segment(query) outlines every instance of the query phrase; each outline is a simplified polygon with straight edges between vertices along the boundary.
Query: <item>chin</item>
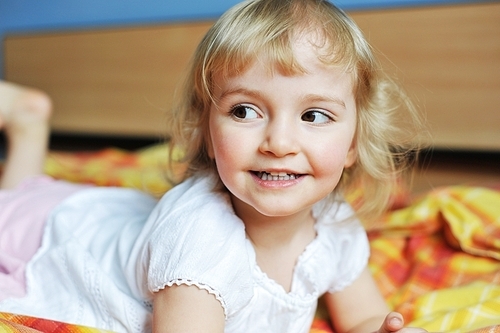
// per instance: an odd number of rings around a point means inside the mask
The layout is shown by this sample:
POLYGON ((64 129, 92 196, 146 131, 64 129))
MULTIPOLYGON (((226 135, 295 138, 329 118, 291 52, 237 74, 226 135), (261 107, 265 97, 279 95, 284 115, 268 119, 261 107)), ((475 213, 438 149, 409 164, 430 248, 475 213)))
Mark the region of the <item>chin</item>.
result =
POLYGON ((295 215, 296 214, 303 212, 306 208, 299 210, 298 211, 296 207, 280 207, 278 210, 276 207, 274 207, 266 209, 255 209, 258 213, 266 217, 271 218, 281 218, 295 215))

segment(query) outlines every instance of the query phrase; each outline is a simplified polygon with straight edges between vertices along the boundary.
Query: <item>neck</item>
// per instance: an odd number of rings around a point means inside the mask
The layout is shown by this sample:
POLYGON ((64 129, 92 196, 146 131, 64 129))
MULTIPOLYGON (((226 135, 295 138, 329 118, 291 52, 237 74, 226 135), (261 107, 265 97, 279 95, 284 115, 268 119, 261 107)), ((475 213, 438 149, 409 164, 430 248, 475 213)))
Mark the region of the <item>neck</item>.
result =
POLYGON ((286 246, 297 242, 301 243, 306 242, 307 244, 315 237, 314 224, 314 220, 310 211, 304 211, 291 216, 281 217, 283 216, 273 217, 264 216, 257 213, 252 216, 243 218, 247 235, 252 242, 254 247, 262 249, 271 249, 286 246))
POLYGON ((312 215, 312 209, 310 208, 299 211, 291 215, 283 216, 267 216, 262 214, 250 206, 241 202, 236 198, 232 197, 233 205, 235 212, 245 225, 247 235, 255 247, 270 248, 278 247, 282 245, 290 244, 295 239, 304 235, 309 235, 314 232, 314 219, 312 215))
POLYGON ((314 226, 315 221, 312 215, 311 209, 304 210, 289 216, 266 216, 261 214, 251 207, 247 206, 242 207, 234 204, 236 213, 244 221, 247 236, 250 240, 255 251, 257 264, 264 273, 283 287, 286 291, 290 291, 292 283, 293 272, 298 258, 303 252, 307 245, 312 242, 316 236, 316 232, 314 226))

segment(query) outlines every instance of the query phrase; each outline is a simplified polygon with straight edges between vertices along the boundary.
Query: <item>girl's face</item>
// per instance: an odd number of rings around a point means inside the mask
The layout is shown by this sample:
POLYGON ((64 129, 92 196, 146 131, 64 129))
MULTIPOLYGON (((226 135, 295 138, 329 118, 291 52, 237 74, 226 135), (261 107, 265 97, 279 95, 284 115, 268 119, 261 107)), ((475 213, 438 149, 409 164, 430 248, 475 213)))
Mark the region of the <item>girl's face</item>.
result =
POLYGON ((237 215, 244 220, 256 213, 268 217, 282 217, 310 211, 312 205, 330 194, 337 185, 344 169, 355 162, 356 156, 353 140, 356 127, 356 108, 351 74, 339 68, 325 65, 318 61, 315 48, 304 37, 294 42, 294 53, 299 64, 306 70, 306 74, 285 75, 269 70, 270 62, 260 56, 240 75, 224 78, 215 78, 214 87, 215 102, 210 109, 209 128, 210 136, 209 147, 211 157, 215 159, 219 176, 229 191, 237 215))

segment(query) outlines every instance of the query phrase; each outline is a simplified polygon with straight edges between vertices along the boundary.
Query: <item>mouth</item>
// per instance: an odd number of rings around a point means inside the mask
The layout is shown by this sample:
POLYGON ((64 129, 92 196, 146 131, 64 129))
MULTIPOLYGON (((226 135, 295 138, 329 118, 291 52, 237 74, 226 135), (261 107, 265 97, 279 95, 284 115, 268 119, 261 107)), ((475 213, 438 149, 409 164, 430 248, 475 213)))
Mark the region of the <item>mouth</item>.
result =
POLYGON ((262 180, 267 181, 279 181, 294 180, 302 176, 299 174, 290 173, 282 172, 270 172, 260 171, 256 171, 254 172, 253 172, 256 176, 262 180))

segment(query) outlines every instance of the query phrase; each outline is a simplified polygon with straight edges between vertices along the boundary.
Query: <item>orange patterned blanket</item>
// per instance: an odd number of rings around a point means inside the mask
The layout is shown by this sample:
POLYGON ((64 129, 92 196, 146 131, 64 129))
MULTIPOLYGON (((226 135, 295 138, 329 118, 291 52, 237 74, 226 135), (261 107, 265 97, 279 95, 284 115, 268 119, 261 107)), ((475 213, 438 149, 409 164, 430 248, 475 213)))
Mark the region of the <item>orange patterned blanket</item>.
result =
MULTIPOLYGON (((500 188, 449 187, 434 190, 419 199, 403 200, 404 206, 391 211, 375 225, 367 226, 372 253, 369 265, 387 301, 392 308, 403 313, 411 325, 423 327, 430 331, 453 332, 500 332, 500 188)), ((159 195, 171 188, 164 175, 168 145, 159 145, 135 152, 110 149, 94 152, 70 153, 52 152, 47 162, 46 172, 55 177, 77 182, 88 182, 103 186, 112 185, 134 187, 159 195)), ((30 317, 0 313, 0 332, 101 332, 100 330, 30 317)), ((317 333, 332 332, 324 307, 320 306, 311 331, 317 333)), ((176 170, 181 174, 185 167, 179 163, 176 170)), ((409 199, 400 192, 399 199, 409 199)))

